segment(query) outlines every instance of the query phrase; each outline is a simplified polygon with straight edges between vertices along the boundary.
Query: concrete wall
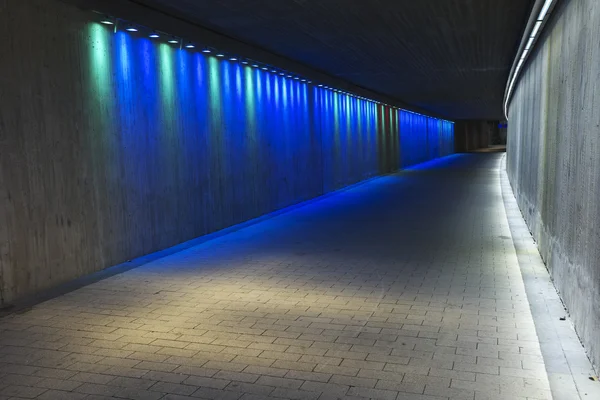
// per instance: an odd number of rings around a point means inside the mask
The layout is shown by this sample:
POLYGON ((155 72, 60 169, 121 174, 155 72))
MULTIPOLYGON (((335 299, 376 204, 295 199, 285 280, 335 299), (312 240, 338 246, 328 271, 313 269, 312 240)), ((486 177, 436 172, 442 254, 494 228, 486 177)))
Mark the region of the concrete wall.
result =
POLYGON ((512 185, 523 214, 537 242, 541 253, 572 318, 578 333, 596 366, 600 365, 600 41, 600 3, 596 0, 571 0, 559 2, 518 84, 509 107, 507 168, 512 185))
POLYGON ((468 152, 484 148, 488 148, 491 142, 491 136, 492 132, 490 123, 488 121, 480 120, 461 120, 456 121, 455 130, 455 152, 468 152))
POLYGON ((403 166, 452 153, 452 124, 400 111, 333 92, 276 74, 192 51, 180 50, 166 43, 99 24, 92 14, 53 0, 0 1, 0 292, 3 304, 64 282, 323 194, 403 166))

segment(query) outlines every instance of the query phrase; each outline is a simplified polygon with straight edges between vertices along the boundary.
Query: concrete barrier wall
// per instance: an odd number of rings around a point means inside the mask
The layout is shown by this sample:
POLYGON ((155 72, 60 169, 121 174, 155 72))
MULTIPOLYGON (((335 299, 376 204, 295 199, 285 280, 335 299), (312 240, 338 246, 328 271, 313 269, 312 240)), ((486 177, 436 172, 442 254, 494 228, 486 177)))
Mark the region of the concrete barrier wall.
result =
POLYGON ((541 253, 573 320, 576 329, 595 365, 600 365, 600 41, 600 3, 596 0, 571 0, 559 2, 518 83, 509 106, 507 170, 515 193, 523 214, 537 242, 541 253))
MULTIPOLYGON (((470 152, 482 149, 489 148, 494 128, 492 124, 488 121, 482 120, 461 120, 456 121, 455 130, 455 152, 470 152)), ((498 129, 496 124, 495 129, 498 129)))
POLYGON ((431 119, 432 128, 423 130, 420 123, 400 123, 404 112, 235 62, 177 48, 166 43, 97 23, 89 13, 53 0, 0 1, 0 293, 3 304, 84 275, 280 209, 406 165, 451 153, 452 124, 431 119), (429 150, 429 135, 443 150, 429 150), (417 138, 401 151, 400 147, 407 137, 417 138))

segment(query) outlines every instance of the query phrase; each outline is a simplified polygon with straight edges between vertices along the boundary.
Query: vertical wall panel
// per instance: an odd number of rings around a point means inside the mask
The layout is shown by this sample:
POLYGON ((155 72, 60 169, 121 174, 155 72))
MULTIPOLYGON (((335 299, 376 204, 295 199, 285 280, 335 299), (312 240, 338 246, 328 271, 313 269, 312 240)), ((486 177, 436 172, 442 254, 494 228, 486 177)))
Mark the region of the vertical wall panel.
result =
POLYGON ((32 0, 24 2, 4 1, 0 21, 0 77, 3 86, 0 101, 0 246, 1 296, 7 302, 57 284, 329 192, 380 174, 390 172, 404 166, 427 160, 434 153, 428 147, 427 118, 301 82, 234 62, 176 48, 162 41, 124 32, 92 21, 89 14, 55 1, 32 0))
POLYGON ((538 245, 541 254, 573 322, 579 336, 594 364, 600 366, 600 214, 600 54, 600 2, 593 0, 572 0, 558 3, 536 46, 531 53, 515 86, 508 112, 507 172, 522 213, 538 245))
MULTIPOLYGON (((427 161, 440 156, 451 154, 452 151, 442 155, 440 149, 442 147, 446 149, 453 148, 454 136, 449 134, 443 136, 440 131, 438 122, 439 120, 425 116, 402 110, 400 113, 400 144, 402 156, 401 159, 401 167, 406 167, 427 161)), ((444 120, 448 124, 447 129, 453 131, 453 124, 444 120)))
POLYGON ((431 159, 439 157, 440 135, 438 121, 440 120, 433 118, 429 118, 428 116, 427 121, 428 143, 429 150, 428 153, 428 158, 431 159))

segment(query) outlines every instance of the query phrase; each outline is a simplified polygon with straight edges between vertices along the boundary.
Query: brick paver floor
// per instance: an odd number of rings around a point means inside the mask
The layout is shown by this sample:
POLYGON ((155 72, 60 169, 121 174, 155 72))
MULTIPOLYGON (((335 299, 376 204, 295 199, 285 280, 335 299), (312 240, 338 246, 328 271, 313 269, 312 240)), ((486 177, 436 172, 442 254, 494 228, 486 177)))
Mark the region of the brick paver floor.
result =
POLYGON ((371 181, 241 230, 52 299, 25 312, 0 319, 0 398, 75 399, 99 400, 111 398, 181 400, 186 399, 362 399, 431 400, 458 399, 478 400, 551 399, 548 381, 502 201, 498 170, 501 154, 459 155, 371 181))

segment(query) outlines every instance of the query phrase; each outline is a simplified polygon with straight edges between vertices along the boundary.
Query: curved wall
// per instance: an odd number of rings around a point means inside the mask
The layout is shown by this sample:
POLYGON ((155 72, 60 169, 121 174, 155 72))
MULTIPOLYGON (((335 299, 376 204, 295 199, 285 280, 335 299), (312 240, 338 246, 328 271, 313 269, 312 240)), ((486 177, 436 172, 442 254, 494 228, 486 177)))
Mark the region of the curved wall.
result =
POLYGON ((402 111, 327 90, 240 63, 175 48, 163 42, 120 31, 90 20, 90 13, 50 0, 0 0, 0 155, 0 294, 4 303, 96 271, 259 216, 404 166, 453 153, 453 125, 448 122, 402 111))
POLYGON ((596 0, 571 0, 559 2, 537 45, 516 85, 509 107, 507 171, 522 212, 538 244, 541 254, 568 309, 579 335, 595 366, 600 365, 600 40, 600 3, 596 0))

